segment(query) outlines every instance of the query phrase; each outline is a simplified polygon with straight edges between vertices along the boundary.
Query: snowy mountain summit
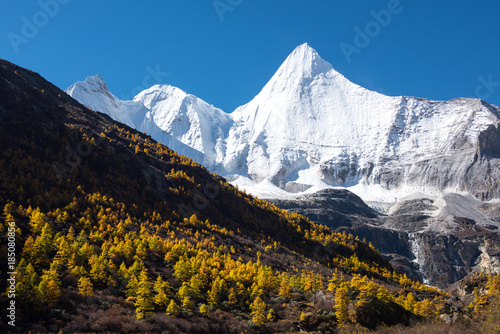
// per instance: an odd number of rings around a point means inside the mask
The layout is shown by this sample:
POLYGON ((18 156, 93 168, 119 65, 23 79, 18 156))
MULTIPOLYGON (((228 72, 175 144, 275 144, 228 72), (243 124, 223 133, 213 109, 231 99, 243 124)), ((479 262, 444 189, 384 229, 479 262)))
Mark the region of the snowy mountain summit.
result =
POLYGON ((258 95, 248 103, 227 114, 194 96, 168 85, 156 85, 140 93, 131 101, 122 101, 111 94, 100 76, 91 77, 68 88, 66 92, 86 106, 108 114, 115 119, 148 134, 180 153, 196 159, 211 170, 219 173, 235 184, 263 197, 278 197, 306 190, 311 191, 331 186, 349 187, 366 199, 376 199, 376 194, 431 192, 467 192, 482 199, 500 198, 500 109, 481 100, 461 98, 445 101, 436 101, 406 96, 392 97, 365 89, 351 82, 337 72, 306 43, 297 47, 288 57, 258 95))
POLYGON ((90 76, 83 82, 77 82, 66 90, 67 93, 84 105, 96 111, 104 112, 114 119, 140 131, 148 133, 156 140, 168 146, 179 153, 188 156, 209 167, 213 165, 217 159, 216 149, 231 123, 231 117, 219 109, 192 95, 188 94, 180 89, 169 85, 156 85, 139 93, 132 101, 122 101, 111 93, 100 76, 90 76))

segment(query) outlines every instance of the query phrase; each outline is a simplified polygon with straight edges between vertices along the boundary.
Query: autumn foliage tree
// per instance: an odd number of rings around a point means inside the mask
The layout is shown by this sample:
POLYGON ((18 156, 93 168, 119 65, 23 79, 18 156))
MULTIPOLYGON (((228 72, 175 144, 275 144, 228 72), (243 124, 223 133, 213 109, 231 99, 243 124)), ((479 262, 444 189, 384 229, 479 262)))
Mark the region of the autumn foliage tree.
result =
POLYGON ((255 324, 259 325, 263 325, 266 321, 267 320, 266 313, 267 304, 258 296, 254 301, 251 306, 252 311, 251 312, 252 320, 255 324))
POLYGON ((139 280, 138 282, 136 296, 137 296, 134 304, 136 308, 136 315, 139 320, 146 318, 152 314, 154 310, 153 304, 152 291, 152 284, 149 280, 146 269, 144 269, 140 274, 139 280))

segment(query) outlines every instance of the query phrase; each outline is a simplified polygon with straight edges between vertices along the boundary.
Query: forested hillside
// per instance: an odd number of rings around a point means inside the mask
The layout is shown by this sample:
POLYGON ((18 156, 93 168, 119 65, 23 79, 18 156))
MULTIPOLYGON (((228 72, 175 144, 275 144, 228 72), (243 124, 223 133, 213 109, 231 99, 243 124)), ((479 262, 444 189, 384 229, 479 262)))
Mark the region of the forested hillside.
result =
MULTIPOLYGON (((85 108, 37 74, 0 60, 0 202, 3 212, 0 226, 2 253, 0 260, 2 309, 15 300, 15 327, 7 324, 9 318, 1 317, 2 329, 23 332, 147 332, 202 333, 277 332, 311 330, 332 333, 352 326, 373 329, 380 325, 405 325, 425 319, 439 319, 441 314, 462 316, 467 311, 465 307, 454 309, 451 296, 396 273, 373 247, 351 235, 332 233, 325 227, 239 191, 222 178, 207 171, 204 167, 124 125, 112 121, 108 116, 85 108), (9 236, 14 239, 15 270, 9 269, 9 236), (15 271, 15 297, 8 296, 12 288, 7 279, 10 271, 15 271)), ((483 280, 484 289, 476 289, 476 297, 468 307, 470 316, 478 315, 500 289, 498 278, 490 277, 483 280)))

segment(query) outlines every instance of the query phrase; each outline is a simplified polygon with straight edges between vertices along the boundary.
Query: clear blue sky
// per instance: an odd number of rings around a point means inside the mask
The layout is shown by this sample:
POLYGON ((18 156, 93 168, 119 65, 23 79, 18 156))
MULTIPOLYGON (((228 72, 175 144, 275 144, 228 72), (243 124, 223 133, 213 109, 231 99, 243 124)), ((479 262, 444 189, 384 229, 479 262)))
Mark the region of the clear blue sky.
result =
POLYGON ((270 78, 290 52, 298 45, 307 42, 338 71, 357 84, 390 95, 408 95, 436 99, 448 99, 461 96, 483 98, 500 106, 500 1, 422 0, 401 0, 398 7, 393 0, 275 0, 166 0, 148 1, 43 0, 39 1, 3 1, 0 5, 0 57, 38 72, 62 89, 90 75, 101 74, 112 92, 119 97, 128 97, 140 87, 150 71, 157 68, 170 74, 147 79, 148 86, 158 82, 174 85, 228 112, 252 99, 270 78), (379 12, 390 8, 390 23, 377 24, 371 11, 379 12), (355 39, 355 26, 364 31, 368 28, 371 35, 369 42, 355 39), (340 46, 348 44, 357 48, 357 53, 351 53, 349 62, 340 46), (29 30, 32 23, 38 31, 29 30), (219 14, 213 4, 220 5, 219 14), (52 6, 57 1, 59 8, 52 6))

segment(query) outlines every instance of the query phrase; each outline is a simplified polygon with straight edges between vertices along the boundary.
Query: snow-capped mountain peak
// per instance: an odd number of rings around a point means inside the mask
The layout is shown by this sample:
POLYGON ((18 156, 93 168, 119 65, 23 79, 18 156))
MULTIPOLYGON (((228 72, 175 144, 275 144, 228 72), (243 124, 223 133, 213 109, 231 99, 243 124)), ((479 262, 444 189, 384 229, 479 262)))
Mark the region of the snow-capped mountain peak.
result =
POLYGON ((264 87, 261 92, 271 94, 278 93, 284 91, 288 92, 295 90, 293 93, 300 93, 297 89, 302 90, 313 84, 321 84, 326 78, 333 79, 339 89, 351 90, 356 89, 365 89, 354 84, 348 80, 342 75, 333 69, 332 65, 320 57, 317 51, 308 44, 304 43, 296 48, 285 60, 270 80, 264 87))
POLYGON ((216 162, 218 153, 216 148, 217 144, 222 138, 231 122, 230 117, 221 110, 209 104, 193 95, 189 94, 178 88, 168 85, 156 85, 140 93, 134 98, 134 102, 138 102, 142 104, 147 111, 141 127, 147 130, 148 126, 156 126, 188 146, 204 154, 203 161, 210 165, 216 162))
POLYGON ((85 105, 95 110, 106 112, 114 118, 147 133, 180 153, 196 159, 208 167, 252 192, 252 184, 260 183, 267 197, 273 193, 282 196, 283 190, 294 191, 332 186, 354 186, 365 200, 362 192, 371 187, 382 189, 385 194, 403 189, 411 191, 467 191, 477 196, 493 197, 500 196, 500 183, 500 158, 500 145, 489 144, 488 140, 500 137, 498 132, 500 109, 479 100, 462 98, 448 101, 434 101, 410 97, 390 97, 364 88, 351 82, 338 72, 306 43, 299 46, 291 53, 256 97, 229 114, 178 88, 166 85, 156 85, 138 94, 133 101, 121 101, 111 94, 100 77, 92 77, 69 88, 68 93, 85 105), (493 180, 497 187, 485 186, 484 179, 493 180))
POLYGON ((98 74, 96 75, 87 77, 84 81, 80 81, 74 84, 67 89, 67 91, 72 91, 78 87, 80 87, 89 91, 93 91, 95 92, 99 91, 103 92, 108 90, 107 86, 102 77, 98 74))
POLYGON ((79 81, 66 89, 66 93, 87 107, 91 108, 98 111, 104 111, 114 119, 133 127, 133 122, 125 115, 121 112, 120 101, 109 91, 105 82, 101 76, 98 74, 96 75, 87 77, 84 81, 79 81))
POLYGON ((289 78, 293 77, 306 79, 307 78, 312 78, 319 74, 328 72, 332 69, 332 65, 321 58, 315 49, 311 48, 306 42, 296 48, 286 59, 274 76, 275 80, 271 80, 271 82, 278 81, 278 78, 289 78))
POLYGON ((220 155, 217 148, 231 122, 231 118, 221 110, 192 95, 188 94, 179 88, 164 84, 152 86, 136 95, 132 101, 122 101, 108 91, 105 81, 99 75, 88 77, 84 82, 77 82, 65 91, 81 103, 94 110, 106 113, 116 120, 151 135, 154 139, 161 142, 182 154, 189 156, 208 166, 212 166, 220 155))
POLYGON ((230 132, 227 142, 228 152, 225 162, 226 171, 239 174, 238 166, 245 165, 252 178, 258 181, 268 178, 274 183, 298 182, 308 184, 340 184, 360 179, 358 172, 341 172, 342 178, 332 175, 327 178, 323 176, 322 169, 327 165, 339 170, 364 161, 357 161, 361 155, 366 155, 368 161, 375 160, 382 135, 388 132, 395 110, 401 102, 401 98, 388 97, 368 90, 352 83, 336 71, 307 44, 303 44, 295 49, 260 93, 251 102, 235 110, 233 117, 241 126, 230 132), (373 113, 377 113, 379 117, 373 117, 373 113), (242 145, 245 141, 249 146, 242 145))

